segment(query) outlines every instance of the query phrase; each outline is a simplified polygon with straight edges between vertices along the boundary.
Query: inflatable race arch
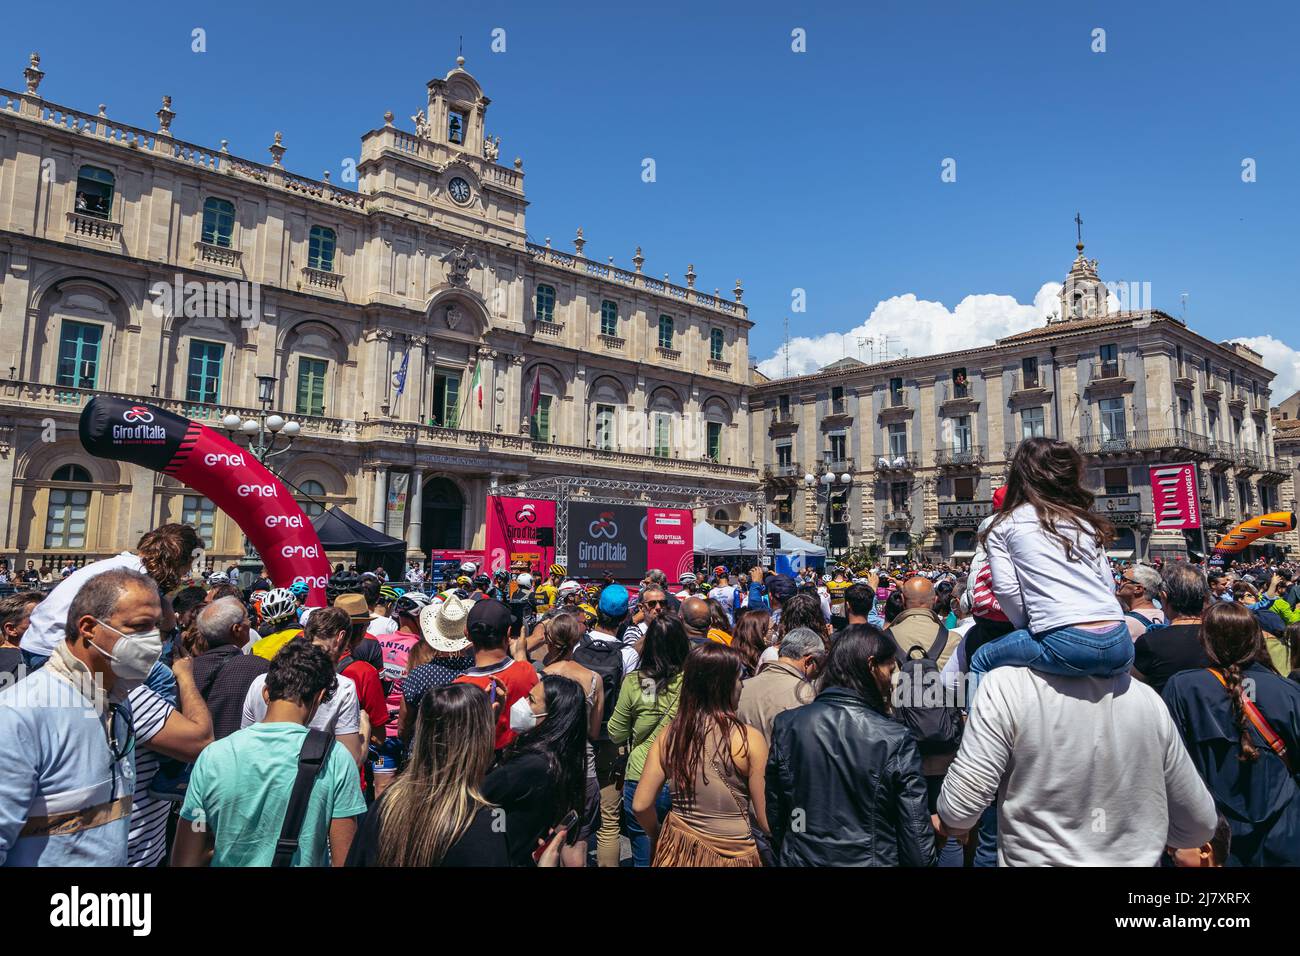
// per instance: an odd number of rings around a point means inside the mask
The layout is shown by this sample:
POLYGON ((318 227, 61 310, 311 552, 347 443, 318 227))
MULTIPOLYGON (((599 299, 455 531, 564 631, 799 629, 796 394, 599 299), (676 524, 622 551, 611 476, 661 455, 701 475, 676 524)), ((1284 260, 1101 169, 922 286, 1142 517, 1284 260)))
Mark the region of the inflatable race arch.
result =
POLYGON ((257 550, 273 584, 281 588, 301 580, 309 585, 308 605, 326 606, 325 584, 331 570, 316 531, 287 488, 250 453, 206 426, 150 405, 134 403, 112 397, 96 396, 83 408, 79 425, 80 441, 87 452, 97 457, 133 463, 171 476, 210 499, 222 511, 233 518, 257 550))
POLYGON ((1234 554, 1240 552, 1260 538, 1293 530, 1296 526, 1296 515, 1292 512, 1274 512, 1256 518, 1252 518, 1237 525, 1224 535, 1214 547, 1215 551, 1226 554, 1234 554))

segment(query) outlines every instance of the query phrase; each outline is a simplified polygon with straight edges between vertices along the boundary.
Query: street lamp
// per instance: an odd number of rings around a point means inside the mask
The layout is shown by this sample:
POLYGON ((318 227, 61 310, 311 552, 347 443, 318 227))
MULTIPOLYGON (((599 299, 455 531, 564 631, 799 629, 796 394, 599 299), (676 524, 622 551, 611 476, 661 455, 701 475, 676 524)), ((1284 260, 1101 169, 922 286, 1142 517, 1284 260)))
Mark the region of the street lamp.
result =
MULTIPOLYGON (((301 430, 300 424, 269 410, 274 401, 276 378, 270 375, 257 375, 258 399, 261 409, 256 417, 245 418, 233 413, 224 416, 221 423, 231 441, 237 444, 241 434, 247 438, 247 450, 264 466, 269 459, 283 454, 288 451, 301 430), (285 436, 284 444, 277 444, 281 435, 285 436)), ((245 534, 243 560, 238 564, 242 577, 250 578, 261 564, 260 558, 245 534)))
POLYGON ((852 475, 847 472, 838 475, 828 468, 818 476, 810 472, 804 475, 804 483, 808 490, 815 495, 821 520, 816 535, 829 553, 829 525, 831 521, 831 504, 834 491, 846 489, 852 482, 852 475))

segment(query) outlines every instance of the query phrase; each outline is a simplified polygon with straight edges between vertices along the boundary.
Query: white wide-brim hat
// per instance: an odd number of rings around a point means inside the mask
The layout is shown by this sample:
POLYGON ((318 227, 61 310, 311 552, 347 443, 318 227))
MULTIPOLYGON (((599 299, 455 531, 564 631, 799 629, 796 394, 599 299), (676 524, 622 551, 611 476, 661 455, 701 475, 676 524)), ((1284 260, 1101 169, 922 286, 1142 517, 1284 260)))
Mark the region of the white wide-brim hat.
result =
POLYGON ((419 619, 421 630, 426 641, 434 650, 447 653, 459 652, 467 648, 471 643, 466 635, 467 629, 467 618, 472 602, 465 601, 454 595, 450 595, 441 605, 424 607, 421 611, 419 619))

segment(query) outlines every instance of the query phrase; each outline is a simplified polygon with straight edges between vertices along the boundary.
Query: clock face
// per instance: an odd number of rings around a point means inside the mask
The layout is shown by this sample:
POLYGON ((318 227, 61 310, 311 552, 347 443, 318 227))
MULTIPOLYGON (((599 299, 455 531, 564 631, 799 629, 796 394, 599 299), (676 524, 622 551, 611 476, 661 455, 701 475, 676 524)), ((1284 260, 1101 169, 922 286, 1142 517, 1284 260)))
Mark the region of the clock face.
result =
POLYGON ((452 199, 456 202, 463 205, 470 201, 471 193, 469 184, 462 178, 456 177, 451 179, 448 185, 448 191, 452 199))

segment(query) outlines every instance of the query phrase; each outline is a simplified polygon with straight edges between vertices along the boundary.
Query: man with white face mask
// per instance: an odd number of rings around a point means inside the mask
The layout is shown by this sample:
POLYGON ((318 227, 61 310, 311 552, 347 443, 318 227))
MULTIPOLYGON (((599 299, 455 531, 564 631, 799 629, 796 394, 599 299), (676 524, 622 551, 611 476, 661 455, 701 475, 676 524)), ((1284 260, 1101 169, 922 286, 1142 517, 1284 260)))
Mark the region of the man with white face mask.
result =
POLYGON ((128 693, 142 683, 161 654, 161 601, 154 581, 138 571, 118 567, 87 580, 72 599, 61 639, 46 665, 0 693, 0 823, 0 866, 124 866, 127 862, 128 835, 135 775, 135 735, 128 693))

